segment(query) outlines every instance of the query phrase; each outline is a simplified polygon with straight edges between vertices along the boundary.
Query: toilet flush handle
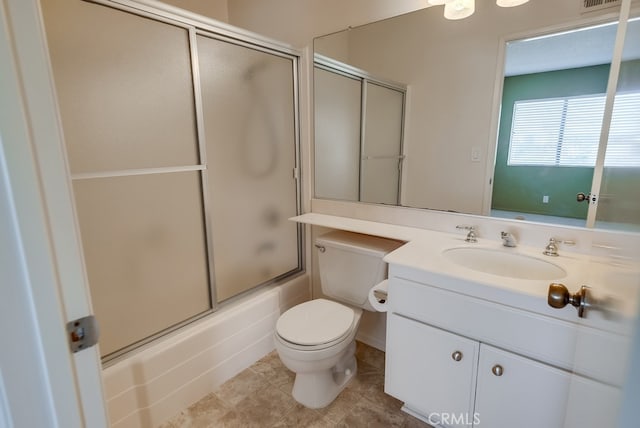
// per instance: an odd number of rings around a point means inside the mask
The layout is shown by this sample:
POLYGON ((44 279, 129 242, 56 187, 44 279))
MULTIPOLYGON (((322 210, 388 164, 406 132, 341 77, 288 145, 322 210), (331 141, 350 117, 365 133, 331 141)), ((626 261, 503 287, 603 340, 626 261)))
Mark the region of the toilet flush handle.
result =
POLYGON ((326 250, 327 249, 323 246, 318 244, 315 244, 315 246, 318 250, 319 252, 324 253, 326 250))

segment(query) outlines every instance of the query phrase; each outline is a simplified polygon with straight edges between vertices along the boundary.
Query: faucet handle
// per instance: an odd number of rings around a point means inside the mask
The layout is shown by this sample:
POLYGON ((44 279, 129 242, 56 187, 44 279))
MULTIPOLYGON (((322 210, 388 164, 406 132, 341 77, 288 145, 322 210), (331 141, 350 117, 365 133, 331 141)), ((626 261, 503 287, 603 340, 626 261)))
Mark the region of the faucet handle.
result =
POLYGON ((565 240, 553 237, 551 237, 548 244, 543 252, 544 255, 555 257, 559 256, 558 251, 558 244, 562 244, 570 246, 576 245, 576 242, 572 240, 565 240))

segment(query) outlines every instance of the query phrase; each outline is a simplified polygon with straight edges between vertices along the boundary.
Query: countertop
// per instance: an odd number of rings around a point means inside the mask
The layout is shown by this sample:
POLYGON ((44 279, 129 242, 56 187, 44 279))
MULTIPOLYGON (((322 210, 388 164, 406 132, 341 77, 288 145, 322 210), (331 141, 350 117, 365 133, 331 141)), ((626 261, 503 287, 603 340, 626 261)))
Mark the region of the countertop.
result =
POLYGON ((291 218, 292 221, 405 241, 405 245, 388 254, 384 260, 390 264, 392 274, 459 293, 572 322, 579 322, 589 326, 623 334, 627 329, 627 321, 636 315, 638 284, 638 271, 636 266, 628 266, 606 258, 563 252, 558 258, 542 255, 542 249, 520 245, 514 248, 503 247, 502 241, 479 238, 477 243, 466 243, 464 234, 448 233, 322 214, 310 213, 291 218), (449 248, 485 248, 496 252, 515 253, 555 264, 567 273, 563 277, 538 280, 514 278, 477 271, 458 264, 444 256, 443 252, 449 248), (571 293, 578 291, 583 284, 591 287, 594 297, 607 297, 609 304, 615 306, 616 317, 611 317, 609 313, 590 311, 587 319, 577 318, 576 309, 569 305, 562 309, 554 309, 546 304, 548 288, 551 282, 564 283, 571 293))

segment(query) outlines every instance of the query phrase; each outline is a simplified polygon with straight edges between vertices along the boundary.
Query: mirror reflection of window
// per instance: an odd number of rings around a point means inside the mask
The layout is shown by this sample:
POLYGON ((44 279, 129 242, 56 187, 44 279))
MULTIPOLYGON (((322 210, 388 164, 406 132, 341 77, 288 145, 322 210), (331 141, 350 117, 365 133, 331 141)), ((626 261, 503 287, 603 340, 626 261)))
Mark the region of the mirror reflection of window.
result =
MULTIPOLYGON (((592 96, 520 101, 516 101, 514 105, 508 160, 508 165, 536 165, 578 167, 584 166, 595 167, 605 106, 605 94, 592 96)), ((640 92, 619 93, 616 97, 607 149, 609 153, 605 160, 605 167, 640 167, 640 146, 632 142, 640 132, 640 121, 638 117, 640 110, 640 92)))
MULTIPOLYGON (((492 201, 492 215, 504 217, 584 226, 589 205, 577 203, 576 196, 579 192, 588 193, 592 183, 602 127, 606 92, 617 27, 616 22, 552 35, 511 42, 507 44, 503 92, 492 201)), ((640 53, 629 49, 622 62, 621 69, 634 77, 625 80, 616 97, 610 130, 608 147, 610 152, 605 163, 605 168, 629 169, 640 167, 640 151, 632 136, 638 136, 640 103, 640 53)))

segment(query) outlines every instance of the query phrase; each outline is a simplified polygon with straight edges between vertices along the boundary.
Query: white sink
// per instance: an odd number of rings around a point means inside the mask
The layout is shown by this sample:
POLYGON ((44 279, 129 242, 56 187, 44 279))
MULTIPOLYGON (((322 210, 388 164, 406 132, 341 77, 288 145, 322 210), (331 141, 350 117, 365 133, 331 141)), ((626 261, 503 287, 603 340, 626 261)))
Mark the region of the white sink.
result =
POLYGON ((515 252, 485 248, 460 247, 448 249, 443 251, 443 255, 451 261, 461 266, 474 270, 495 275, 520 279, 543 280, 559 279, 566 276, 566 271, 561 267, 548 261, 515 252))

